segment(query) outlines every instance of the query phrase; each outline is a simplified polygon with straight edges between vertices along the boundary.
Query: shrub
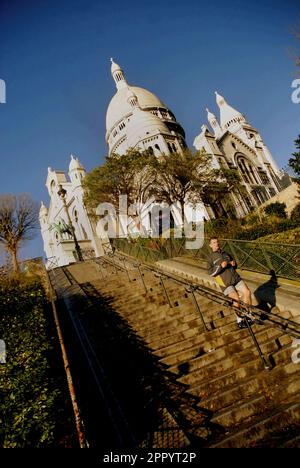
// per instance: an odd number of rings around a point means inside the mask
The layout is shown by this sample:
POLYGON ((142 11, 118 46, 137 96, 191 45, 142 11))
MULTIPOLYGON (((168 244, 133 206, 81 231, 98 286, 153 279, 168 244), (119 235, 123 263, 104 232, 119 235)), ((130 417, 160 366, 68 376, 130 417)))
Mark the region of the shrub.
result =
POLYGON ((294 208, 291 213, 290 218, 292 221, 300 223, 300 203, 298 203, 294 208))
POLYGON ((268 205, 264 208, 265 213, 267 216, 272 215, 278 216, 280 218, 287 218, 286 208, 286 204, 284 203, 276 202, 268 205))
POLYGON ((217 219, 212 219, 206 222, 205 225, 205 234, 206 236, 215 235, 217 234, 225 228, 228 222, 228 218, 219 218, 217 219))
POLYGON ((55 346, 56 342, 47 318, 49 311, 47 298, 42 284, 37 279, 29 279, 22 276, 20 278, 2 279, 0 287, 0 301, 1 305, 0 326, 0 338, 6 342, 7 356, 6 363, 0 365, 0 379, 1 383, 0 400, 0 447, 8 448, 41 447, 52 447, 59 444, 66 433, 61 428, 66 422, 63 408, 65 403, 61 389, 62 379, 56 357, 57 350, 55 346))

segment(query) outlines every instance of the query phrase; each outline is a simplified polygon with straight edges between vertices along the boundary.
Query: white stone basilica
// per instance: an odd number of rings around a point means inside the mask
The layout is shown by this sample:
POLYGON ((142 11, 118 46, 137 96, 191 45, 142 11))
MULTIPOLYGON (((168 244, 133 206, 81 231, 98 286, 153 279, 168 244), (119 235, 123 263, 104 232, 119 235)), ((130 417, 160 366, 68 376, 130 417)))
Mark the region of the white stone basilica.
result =
MULTIPOLYGON (((220 111, 219 121, 207 108, 208 119, 211 129, 206 125, 202 125, 201 132, 194 140, 195 149, 203 149, 212 156, 212 164, 217 167, 237 170, 242 180, 241 187, 223 200, 213 198, 204 205, 196 220, 208 219, 221 216, 229 216, 242 217, 281 191, 284 187, 281 172, 257 130, 250 125, 244 116, 228 104, 222 96, 216 93, 216 102, 220 111)), ((117 154, 122 155, 131 147, 142 151, 148 149, 158 156, 162 153, 167 154, 171 157, 173 152, 180 152, 186 148, 185 133, 172 112, 159 98, 146 89, 129 85, 120 66, 111 59, 111 73, 116 85, 117 91, 109 103, 106 115, 106 140, 109 150, 109 155, 117 154)), ((48 261, 48 269, 55 265, 64 265, 76 260, 73 237, 61 228, 68 224, 66 212, 62 201, 57 194, 60 184, 66 191, 66 202, 79 244, 86 257, 103 255, 103 245, 107 240, 100 239, 96 232, 95 222, 88 217, 83 201, 82 179, 85 175, 85 170, 77 158, 71 157, 68 180, 64 172, 48 169, 46 184, 50 198, 49 209, 42 203, 40 211, 40 221, 44 247, 48 261)), ((190 211, 186 211, 187 219, 190 211)), ((146 230, 150 227, 146 225, 146 230)))

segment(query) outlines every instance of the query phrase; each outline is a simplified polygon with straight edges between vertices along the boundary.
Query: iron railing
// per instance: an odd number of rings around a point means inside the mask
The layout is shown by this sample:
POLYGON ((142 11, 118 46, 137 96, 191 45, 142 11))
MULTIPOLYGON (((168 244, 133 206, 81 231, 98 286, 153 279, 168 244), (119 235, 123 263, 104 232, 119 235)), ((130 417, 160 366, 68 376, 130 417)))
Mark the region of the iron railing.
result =
MULTIPOLYGON (((147 295, 148 289, 141 271, 142 269, 152 273, 154 276, 159 278, 159 282, 168 303, 171 308, 173 307, 164 279, 170 279, 178 284, 185 286, 185 291, 191 294, 196 309, 202 322, 204 329, 207 332, 214 330, 208 328, 206 321, 196 297, 196 294, 210 299, 217 303, 225 305, 237 313, 237 309, 233 305, 233 300, 225 296, 221 293, 205 286, 192 283, 192 282, 171 273, 165 272, 156 266, 147 265, 142 263, 137 263, 131 258, 120 255, 120 252, 116 252, 109 257, 101 257, 95 260, 99 267, 104 279, 105 277, 102 268, 109 263, 113 267, 116 274, 126 271, 128 280, 131 281, 126 265, 126 263, 138 271, 147 295)), ((253 318, 258 323, 267 325, 276 329, 282 330, 288 335, 299 338, 300 334, 300 324, 289 319, 284 318, 270 312, 268 314, 256 307, 250 306, 241 301, 238 313, 245 321, 250 335, 266 370, 271 368, 261 350, 260 346, 251 325, 253 318)))
MULTIPOLYGON (((295 280, 299 280, 300 276, 300 245, 263 242, 229 239, 219 239, 221 248, 231 254, 238 264, 238 268, 265 274, 271 274, 276 276, 295 280)), ((147 241, 138 239, 112 239, 111 241, 114 248, 137 258, 142 261, 150 263, 154 263, 160 260, 182 256, 187 256, 205 262, 210 251, 209 242, 208 238, 204 238, 202 247, 198 249, 194 250, 186 248, 186 240, 172 238, 164 239, 161 238, 157 239, 147 239, 147 241)))

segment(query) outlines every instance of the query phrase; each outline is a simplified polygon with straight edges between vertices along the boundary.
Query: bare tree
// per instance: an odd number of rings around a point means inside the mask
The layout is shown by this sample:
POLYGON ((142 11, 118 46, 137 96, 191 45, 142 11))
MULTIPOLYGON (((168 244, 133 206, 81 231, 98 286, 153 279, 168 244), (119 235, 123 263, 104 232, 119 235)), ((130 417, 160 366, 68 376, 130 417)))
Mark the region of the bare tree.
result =
POLYGON ((19 269, 17 258, 18 251, 22 243, 33 238, 34 236, 34 231, 37 227, 38 223, 38 205, 26 194, 22 194, 17 196, 10 194, 0 195, 0 245, 2 245, 11 256, 13 265, 14 271, 18 273, 19 269))

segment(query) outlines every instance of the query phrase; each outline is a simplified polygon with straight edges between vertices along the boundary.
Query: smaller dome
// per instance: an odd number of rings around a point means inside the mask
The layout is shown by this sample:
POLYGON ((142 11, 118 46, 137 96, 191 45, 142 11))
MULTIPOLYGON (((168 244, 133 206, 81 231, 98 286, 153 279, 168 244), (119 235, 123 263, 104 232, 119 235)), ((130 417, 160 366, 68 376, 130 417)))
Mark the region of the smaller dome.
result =
POLYGON ((111 71, 112 75, 115 71, 121 70, 121 68, 118 64, 114 62, 113 58, 109 59, 111 60, 111 71))
POLYGON ((48 210, 46 206, 44 204, 42 200, 40 209, 39 214, 40 217, 47 216, 48 214, 48 210))
POLYGON ((78 158, 74 158, 74 157, 71 153, 71 160, 69 166, 69 172, 73 171, 74 170, 83 170, 84 168, 79 161, 78 158))
POLYGON ((245 117, 238 111, 228 104, 224 97, 215 92, 216 96, 216 101, 220 109, 220 121, 222 129, 225 130, 233 127, 241 122, 245 123, 246 121, 245 117))
POLYGON ((217 120, 215 115, 211 112, 210 112, 208 108, 206 108, 207 116, 207 117, 209 121, 213 120, 217 120))
POLYGON ((225 100, 223 96, 221 95, 216 91, 215 92, 216 98, 216 102, 219 106, 225 104, 226 101, 225 100))

